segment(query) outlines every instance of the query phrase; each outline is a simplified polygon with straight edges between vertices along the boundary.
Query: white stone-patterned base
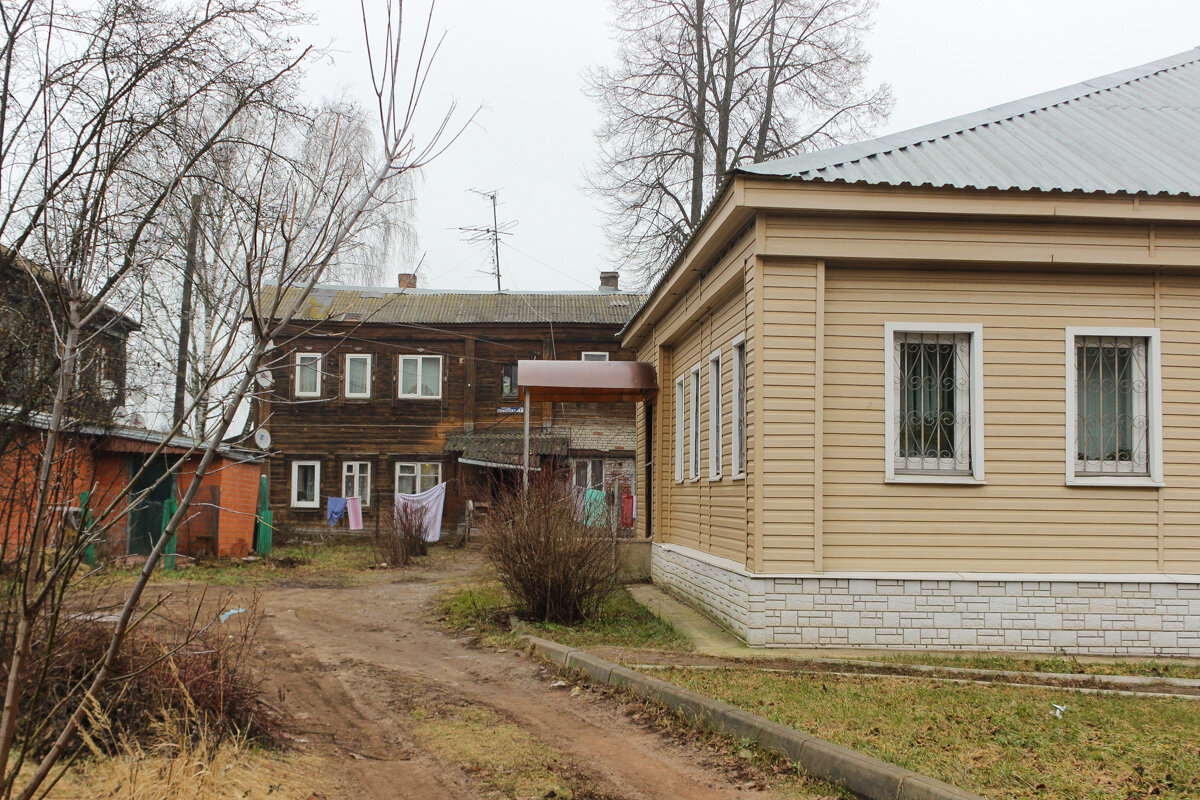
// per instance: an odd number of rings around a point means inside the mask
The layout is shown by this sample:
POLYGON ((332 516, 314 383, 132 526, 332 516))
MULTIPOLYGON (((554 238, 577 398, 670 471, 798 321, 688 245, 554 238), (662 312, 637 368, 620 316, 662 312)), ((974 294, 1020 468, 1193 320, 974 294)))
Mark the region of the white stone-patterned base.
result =
POLYGON ((775 576, 750 574, 735 563, 683 547, 654 543, 651 558, 652 582, 709 614, 753 646, 851 646, 1075 653, 1079 654, 1200 657, 1200 576, 938 575, 775 576))

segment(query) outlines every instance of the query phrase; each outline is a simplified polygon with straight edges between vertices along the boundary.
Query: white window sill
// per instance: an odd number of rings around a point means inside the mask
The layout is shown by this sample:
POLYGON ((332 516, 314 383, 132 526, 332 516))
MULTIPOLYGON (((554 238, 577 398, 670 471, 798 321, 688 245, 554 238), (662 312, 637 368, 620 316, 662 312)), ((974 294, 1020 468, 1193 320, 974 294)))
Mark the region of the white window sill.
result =
POLYGON ((700 476, 696 476, 690 477, 687 481, 687 483, 696 483, 700 481, 700 476))
POLYGON ((720 483, 724 481, 724 476, 720 475, 715 476, 711 476, 707 478, 708 482, 713 483, 720 483))
POLYGON ((353 395, 347 394, 343 395, 343 399, 350 400, 369 400, 371 399, 370 395, 353 395))
POLYGON ((978 479, 970 475, 906 474, 885 477, 885 483, 894 484, 939 484, 962 485, 986 485, 986 480, 978 479))
POLYGON ((300 393, 298 392, 294 394, 294 398, 301 399, 312 399, 319 398, 322 396, 318 393, 300 393))
POLYGON ((398 395, 398 399, 411 400, 440 400, 442 396, 407 395, 398 395))
POLYGON ((301 509, 319 509, 320 507, 319 503, 297 503, 293 502, 291 505, 292 508, 301 509))
POLYGON ((745 480, 747 476, 745 472, 741 472, 739 473, 735 473, 730 476, 730 480, 733 481, 745 480))
POLYGON ((1069 486, 1104 486, 1159 488, 1166 486, 1163 481, 1154 479, 1148 476, 1113 475, 1111 476, 1077 476, 1067 479, 1065 483, 1069 486))

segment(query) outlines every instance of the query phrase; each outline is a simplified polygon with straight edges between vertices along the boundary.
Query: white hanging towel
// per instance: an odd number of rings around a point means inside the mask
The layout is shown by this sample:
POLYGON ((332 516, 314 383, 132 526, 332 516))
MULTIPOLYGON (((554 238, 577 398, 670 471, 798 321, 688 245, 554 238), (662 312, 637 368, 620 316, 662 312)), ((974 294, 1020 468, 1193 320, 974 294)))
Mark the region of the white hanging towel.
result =
POLYGON ((447 484, 443 482, 430 489, 418 494, 395 493, 395 506, 397 510, 406 505, 415 506, 423 511, 425 525, 425 540, 431 542, 439 541, 442 520, 444 500, 447 484))

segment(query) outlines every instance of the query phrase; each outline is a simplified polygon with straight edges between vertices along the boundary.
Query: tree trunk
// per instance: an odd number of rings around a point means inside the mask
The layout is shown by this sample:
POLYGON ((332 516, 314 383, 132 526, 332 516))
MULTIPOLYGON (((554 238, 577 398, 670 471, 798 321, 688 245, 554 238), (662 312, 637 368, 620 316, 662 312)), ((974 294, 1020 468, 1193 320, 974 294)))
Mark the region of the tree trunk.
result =
POLYGON ((696 64, 695 105, 693 119, 692 167, 689 230, 694 229, 699 223, 703 212, 704 202, 704 171, 706 103, 708 81, 706 71, 705 48, 705 0, 697 0, 694 10, 693 29, 696 64))

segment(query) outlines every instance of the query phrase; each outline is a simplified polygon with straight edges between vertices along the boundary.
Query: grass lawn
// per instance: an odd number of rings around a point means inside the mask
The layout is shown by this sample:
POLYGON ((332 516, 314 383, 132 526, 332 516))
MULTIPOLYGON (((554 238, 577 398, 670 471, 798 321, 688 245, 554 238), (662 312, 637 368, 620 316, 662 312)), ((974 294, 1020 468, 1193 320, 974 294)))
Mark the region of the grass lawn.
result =
POLYGON ((1081 661, 1064 656, 1022 657, 981 653, 956 655, 916 653, 901 653, 893 655, 867 656, 863 660, 964 668, 1073 674, 1122 675, 1200 679, 1200 664, 1190 664, 1156 660, 1114 661, 1081 661))
MULTIPOLYGON (((636 602, 624 588, 620 588, 605 601, 597 618, 572 626, 532 622, 528 624, 535 634, 570 646, 583 648, 601 645, 624 647, 681 650, 689 649, 689 642, 668 623, 660 619, 636 602)), ((439 602, 441 616, 448 627, 455 630, 474 629, 485 635, 498 636, 507 630, 507 617, 513 605, 498 582, 487 581, 457 589, 443 596, 439 602)))
POLYGON ((1200 798, 1200 701, 1072 693, 1050 689, 946 684, 919 680, 778 674, 748 669, 692 670, 678 667, 655 674, 694 691, 729 702, 779 722, 992 798, 1106 799, 1111 798, 1200 798), (1066 706, 1061 718, 1053 717, 1053 703, 1066 706))

